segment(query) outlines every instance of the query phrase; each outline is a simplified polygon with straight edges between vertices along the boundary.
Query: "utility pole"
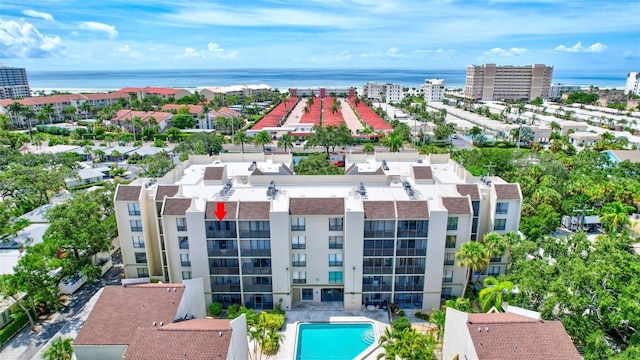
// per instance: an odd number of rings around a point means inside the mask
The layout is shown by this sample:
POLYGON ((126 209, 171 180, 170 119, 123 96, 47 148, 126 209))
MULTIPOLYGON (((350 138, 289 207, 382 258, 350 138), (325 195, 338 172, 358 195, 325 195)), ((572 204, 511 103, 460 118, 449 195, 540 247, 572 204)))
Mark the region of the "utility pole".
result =
POLYGON ((482 166, 488 168, 487 177, 491 176, 490 174, 491 168, 495 168, 497 166, 496 164, 492 164, 492 162, 491 162, 487 165, 482 166))
POLYGON ((586 212, 593 212, 595 208, 588 209, 586 208, 586 204, 584 204, 582 209, 573 209, 572 212, 580 214, 579 215, 579 232, 583 232, 585 216, 586 216, 586 212))

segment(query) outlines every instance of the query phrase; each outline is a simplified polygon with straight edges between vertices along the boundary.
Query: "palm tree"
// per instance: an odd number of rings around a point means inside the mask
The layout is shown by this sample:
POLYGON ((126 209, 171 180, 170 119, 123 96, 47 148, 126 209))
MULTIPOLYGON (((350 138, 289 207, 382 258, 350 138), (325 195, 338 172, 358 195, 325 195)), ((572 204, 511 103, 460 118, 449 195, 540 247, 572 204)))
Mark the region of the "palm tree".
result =
POLYGON ((272 138, 266 130, 263 130, 254 136, 253 141, 254 145, 258 146, 262 146, 263 152, 265 151, 266 144, 267 145, 268 145, 272 143, 272 138))
POLYGON ((209 113, 211 110, 212 109, 210 104, 208 103, 203 102, 201 103, 202 109, 202 114, 204 114, 206 123, 206 128, 210 127, 209 126, 209 113))
POLYGON ((503 236, 495 232, 491 232, 484 235, 482 240, 486 247, 489 253, 490 257, 495 258, 503 256, 508 247, 507 239, 503 236))
POLYGON ((82 103, 79 108, 85 115, 85 120, 88 119, 88 116, 92 109, 93 108, 90 103, 86 101, 82 103))
POLYGON ((550 122, 550 126, 552 130, 552 131, 556 132, 561 130, 561 126, 558 122, 554 121, 552 121, 550 122))
POLYGON ((458 261, 458 267, 467 267, 467 274, 465 279, 465 283, 463 288, 463 292, 461 298, 465 296, 467 286, 473 272, 478 272, 484 269, 489 264, 490 258, 488 250, 482 243, 476 242, 467 242, 461 246, 461 249, 454 255, 458 261))
POLYGON ((374 152, 375 150, 375 148, 373 144, 371 143, 367 143, 363 145, 363 152, 374 152))
POLYGON ((626 205, 619 201, 615 201, 607 204, 602 208, 602 213, 600 219, 608 232, 618 232, 622 231, 625 226, 630 224, 630 220, 628 216, 629 213, 635 210, 634 207, 626 205))
POLYGON ((487 276, 482 283, 484 287, 479 293, 480 304, 483 312, 488 312, 493 306, 499 311, 503 311, 502 304, 504 298, 508 299, 514 287, 513 283, 509 281, 498 281, 495 277, 487 276))
POLYGON ((42 111, 47 115, 50 121, 50 124, 52 124, 52 115, 56 112, 52 104, 48 103, 43 106, 41 110, 42 111))
POLYGON ((294 143, 292 138, 289 133, 282 135, 277 144, 278 148, 284 148, 288 153, 293 147, 293 143, 294 143))
POLYGON ((395 133, 396 132, 392 132, 385 137, 381 139, 381 142, 388 148, 390 152, 399 152, 403 147, 403 145, 404 141, 400 135, 395 133))
POLYGON ((20 113, 22 118, 27 120, 29 136, 30 137, 30 141, 33 141, 32 129, 31 124, 31 119, 35 118, 36 114, 33 110, 27 107, 23 107, 23 108, 20 113))
POLYGON ((65 338, 59 337, 54 340, 42 355, 45 360, 72 360, 74 351, 72 344, 73 338, 65 338))
POLYGON ((339 111, 338 103, 334 101, 331 106, 330 109, 331 113, 335 114, 336 113, 339 111))
POLYGON ((240 145, 241 147, 241 153, 245 152, 244 151, 244 144, 248 144, 251 143, 251 138, 243 131, 239 131, 234 134, 233 139, 233 144, 236 145, 240 145))
POLYGON ((116 170, 118 167, 118 162, 122 156, 122 155, 123 154, 116 150, 115 150, 111 152, 110 157, 115 160, 114 161, 116 170))
POLYGON ((14 102, 8 106, 8 111, 11 117, 12 114, 12 120, 14 125, 17 126, 21 125, 20 121, 20 115, 24 107, 22 104, 17 101, 14 102))
POLYGON ((32 329, 36 326, 32 315, 30 311, 27 307, 25 303, 25 298, 21 297, 22 292, 15 280, 17 279, 11 275, 2 275, 0 278, 0 299, 10 300, 17 304, 20 309, 26 314, 32 329))

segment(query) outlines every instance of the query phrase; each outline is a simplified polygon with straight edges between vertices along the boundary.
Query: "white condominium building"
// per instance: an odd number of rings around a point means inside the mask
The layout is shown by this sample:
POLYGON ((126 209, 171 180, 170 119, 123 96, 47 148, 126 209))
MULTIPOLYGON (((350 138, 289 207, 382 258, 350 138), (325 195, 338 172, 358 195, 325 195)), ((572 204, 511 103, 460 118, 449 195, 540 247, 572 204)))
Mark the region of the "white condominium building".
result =
POLYGON ((442 101, 445 91, 445 81, 442 79, 426 79, 424 83, 421 86, 425 102, 435 102, 442 101))
POLYGON ((562 98, 563 93, 580 91, 581 87, 578 85, 569 85, 557 83, 550 86, 549 93, 547 100, 557 100, 562 98))
POLYGON ((26 70, 25 68, 18 68, 2 66, 0 64, 0 99, 11 99, 29 97, 31 96, 26 70))
POLYGON ((272 89, 271 87, 265 84, 260 84, 256 85, 238 85, 214 87, 203 88, 200 92, 200 94, 210 101, 217 97, 226 104, 228 98, 235 96, 238 102, 243 102, 246 98, 251 97, 253 101, 260 101, 265 100, 271 97, 272 89))
POLYGON ((627 76, 627 80, 625 86, 625 91, 624 89, 625 94, 627 94, 631 93, 636 95, 640 95, 640 73, 638 72, 630 72, 627 76))
POLYGON ((529 100, 539 97, 544 99, 548 99, 553 71, 553 67, 542 64, 536 64, 528 66, 496 66, 496 64, 486 64, 482 65, 471 65, 467 67, 465 89, 465 97, 474 101, 481 100, 489 101, 494 100, 529 100))
POLYGON ((402 85, 396 84, 378 84, 375 82, 370 82, 363 85, 363 92, 365 97, 372 101, 387 103, 391 103, 392 102, 396 103, 402 101, 404 97, 404 94, 402 85))
MULTIPOLYGON (((279 301, 288 310, 294 302, 338 302, 348 310, 393 302, 404 308, 430 309, 439 306, 442 299, 462 293, 467 269, 456 266, 455 254, 465 242, 481 239, 487 231, 501 233, 518 230, 522 200, 520 187, 496 177, 476 178, 446 155, 420 155, 412 153, 347 154, 345 175, 300 176, 293 174, 291 154, 223 154, 213 157, 193 156, 161 179, 138 179, 128 185, 118 185, 114 201, 125 272, 127 278, 145 277, 172 283, 191 278, 203 278, 207 302, 241 303, 255 309, 270 309, 279 301)), ((503 256, 491 259, 486 275, 504 274, 507 259, 503 256)))

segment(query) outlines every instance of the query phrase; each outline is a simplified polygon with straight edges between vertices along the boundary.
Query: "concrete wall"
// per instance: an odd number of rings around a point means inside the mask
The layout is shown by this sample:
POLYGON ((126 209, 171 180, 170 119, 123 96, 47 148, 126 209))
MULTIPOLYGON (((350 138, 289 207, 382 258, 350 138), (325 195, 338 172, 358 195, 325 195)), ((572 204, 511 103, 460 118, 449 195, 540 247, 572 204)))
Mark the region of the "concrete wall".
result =
POLYGON ((459 359, 476 360, 478 358, 467 327, 468 314, 460 311, 449 308, 446 308, 446 315, 445 328, 443 342, 442 359, 453 359, 457 354, 459 359))
POLYGON ((122 359, 125 351, 128 345, 74 345, 74 351, 75 355, 78 360, 117 360, 122 359))
POLYGON ((248 353, 248 343, 246 319, 246 315, 243 314, 237 318, 230 321, 230 327, 232 330, 232 334, 231 341, 229 345, 229 350, 227 356, 227 360, 247 359, 248 353))

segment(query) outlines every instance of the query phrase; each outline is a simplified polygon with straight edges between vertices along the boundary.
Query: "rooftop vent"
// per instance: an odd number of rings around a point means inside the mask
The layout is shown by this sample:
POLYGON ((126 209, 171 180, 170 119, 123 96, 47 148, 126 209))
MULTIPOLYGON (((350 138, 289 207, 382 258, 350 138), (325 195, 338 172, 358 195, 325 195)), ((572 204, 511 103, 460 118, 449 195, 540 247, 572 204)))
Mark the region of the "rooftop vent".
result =
POLYGON ((256 169, 257 167, 257 162, 255 161, 254 160, 248 169, 250 171, 252 171, 256 169))
POLYGON ((417 163, 422 164, 423 162, 423 160, 422 159, 418 159, 417 163))
POLYGON ((358 193, 363 196, 365 196, 367 193, 365 186, 363 182, 360 182, 358 188, 358 193))
POLYGON ((403 180, 403 187, 407 194, 411 197, 415 196, 414 195, 414 190, 413 190, 410 182, 405 180, 404 182, 403 180))
POLYGON ((382 169, 385 170, 389 170, 389 168, 387 164, 387 161, 386 160, 382 160, 382 169))
POLYGON ((222 188, 220 192, 220 196, 225 196, 229 190, 230 190, 233 185, 232 179, 228 179, 225 183, 224 187, 222 188))
POLYGON ((274 197, 277 193, 276 185, 275 181, 270 181, 267 191, 267 196, 272 197, 274 197))

